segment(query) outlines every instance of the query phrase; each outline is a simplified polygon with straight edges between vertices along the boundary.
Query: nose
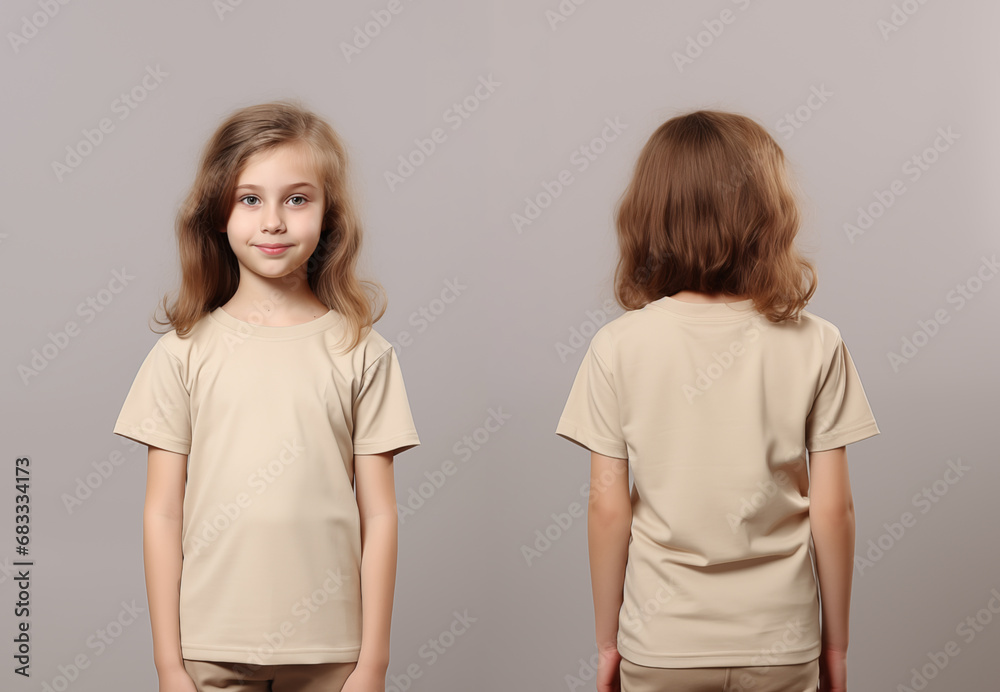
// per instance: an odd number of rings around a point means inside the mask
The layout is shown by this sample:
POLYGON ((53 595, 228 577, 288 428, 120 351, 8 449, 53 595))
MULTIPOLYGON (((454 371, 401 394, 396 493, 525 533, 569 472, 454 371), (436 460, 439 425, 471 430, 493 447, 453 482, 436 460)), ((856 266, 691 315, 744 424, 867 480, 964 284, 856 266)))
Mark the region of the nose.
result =
POLYGON ((261 230, 265 232, 277 232, 285 230, 283 220, 280 211, 280 205, 265 204, 262 210, 261 223, 261 230))

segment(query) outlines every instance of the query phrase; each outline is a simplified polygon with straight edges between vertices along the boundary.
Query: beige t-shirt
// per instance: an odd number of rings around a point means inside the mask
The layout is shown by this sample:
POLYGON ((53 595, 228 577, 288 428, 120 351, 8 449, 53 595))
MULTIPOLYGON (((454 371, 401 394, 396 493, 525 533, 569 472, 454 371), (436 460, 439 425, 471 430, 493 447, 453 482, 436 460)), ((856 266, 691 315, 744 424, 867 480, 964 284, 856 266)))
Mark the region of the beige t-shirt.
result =
POLYGON ((637 664, 655 667, 725 667, 795 664, 814 660, 821 651, 818 590, 811 554, 806 453, 835 448, 879 434, 855 366, 836 326, 804 310, 798 323, 770 324, 749 299, 727 304, 696 304, 665 297, 610 321, 596 332, 583 359, 555 433, 599 454, 628 460, 634 479, 631 498, 633 516, 617 642, 620 655, 637 664))
POLYGON ((355 454, 399 453, 419 444, 398 362, 392 346, 373 329, 350 353, 341 353, 342 316, 332 310, 314 321, 292 326, 262 326, 245 322, 218 308, 202 318, 184 339, 171 330, 159 338, 140 367, 114 427, 115 434, 188 456, 182 532, 183 557, 179 604, 181 650, 183 658, 264 665, 357 661, 360 652, 362 621, 360 571, 361 547, 359 510, 353 488, 355 454))

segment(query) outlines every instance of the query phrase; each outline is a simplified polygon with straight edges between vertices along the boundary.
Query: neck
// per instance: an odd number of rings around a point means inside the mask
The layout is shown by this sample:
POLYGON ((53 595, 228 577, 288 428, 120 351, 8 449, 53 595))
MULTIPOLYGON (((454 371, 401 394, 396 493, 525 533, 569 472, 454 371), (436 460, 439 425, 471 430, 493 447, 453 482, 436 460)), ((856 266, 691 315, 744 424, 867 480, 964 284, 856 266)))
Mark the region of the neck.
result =
POLYGON ((708 293, 695 291, 683 290, 669 297, 683 302, 698 303, 726 303, 742 301, 747 299, 747 296, 739 296, 721 293, 708 293))
POLYGON ((318 318, 327 313, 330 309, 315 296, 304 278, 297 275, 291 275, 274 279, 264 279, 258 276, 242 277, 235 294, 221 307, 229 314, 244 321, 269 326, 281 326, 296 324, 318 318))

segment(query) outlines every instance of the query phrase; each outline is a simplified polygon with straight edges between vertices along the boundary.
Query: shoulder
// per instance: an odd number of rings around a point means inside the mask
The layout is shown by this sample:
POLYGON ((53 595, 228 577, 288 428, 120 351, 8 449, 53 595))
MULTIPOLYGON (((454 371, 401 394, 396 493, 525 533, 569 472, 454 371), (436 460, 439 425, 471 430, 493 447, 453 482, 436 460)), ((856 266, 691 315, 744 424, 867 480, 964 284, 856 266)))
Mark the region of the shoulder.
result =
POLYGON ((363 335, 358 347, 364 350, 366 362, 371 362, 391 353, 394 353, 391 343, 386 339, 373 327, 367 330, 363 335))
POLYGON ((176 329, 172 329, 162 334, 153 348, 161 348, 174 358, 178 360, 183 364, 188 362, 193 352, 197 352, 198 346, 204 344, 206 339, 210 337, 210 316, 206 313, 192 327, 186 335, 179 336, 176 329))
POLYGON ((628 341, 637 331, 641 331, 648 315, 644 308, 626 312, 610 320, 599 327, 591 339, 590 349, 593 353, 604 361, 606 365, 611 366, 615 360, 614 354, 617 344, 621 342, 628 343, 628 341))
MULTIPOLYGON (((747 328, 752 326, 785 334, 787 338, 800 339, 827 352, 836 349, 842 341, 840 329, 832 322, 804 308, 800 312, 798 320, 789 320, 779 323, 771 323, 760 313, 755 314, 747 328)), ((616 344, 627 344, 633 339, 637 340, 648 334, 653 324, 662 329, 662 321, 655 319, 648 304, 642 308, 628 311, 602 325, 592 337, 592 347, 603 356, 614 350, 616 344)))
POLYGON ((652 309, 648 304, 641 308, 627 311, 603 324, 593 336, 592 343, 596 342, 597 348, 613 348, 615 343, 621 339, 626 339, 637 332, 641 332, 649 327, 652 309))
POLYGON ((160 349, 164 351, 176 360, 185 360, 184 356, 190 347, 190 339, 181 338, 177 333, 175 329, 171 330, 161 335, 154 345, 154 349, 160 349))
POLYGON ((842 341, 840 329, 830 321, 808 310, 802 309, 796 327, 816 341, 823 349, 828 351, 836 348, 842 341))
POLYGON ((328 337, 327 346, 332 358, 346 360, 354 371, 359 374, 366 372, 377 363, 394 357, 394 352, 391 343, 378 332, 373 326, 362 332, 359 342, 349 351, 345 353, 344 348, 346 335, 342 329, 332 329, 327 331, 328 337))

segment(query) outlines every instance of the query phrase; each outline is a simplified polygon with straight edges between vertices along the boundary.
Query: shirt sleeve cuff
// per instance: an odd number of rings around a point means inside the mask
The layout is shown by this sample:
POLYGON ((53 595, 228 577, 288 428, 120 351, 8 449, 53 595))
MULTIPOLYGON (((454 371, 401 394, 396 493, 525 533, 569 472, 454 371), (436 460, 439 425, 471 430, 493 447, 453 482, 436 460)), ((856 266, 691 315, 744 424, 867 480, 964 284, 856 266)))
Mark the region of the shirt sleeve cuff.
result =
POLYGON ((868 420, 846 429, 838 430, 816 436, 807 446, 808 452, 818 452, 833 449, 866 439, 880 433, 875 420, 868 420))
POLYGON ((413 431, 387 438, 382 438, 375 440, 366 440, 354 441, 353 446, 353 453, 356 455, 381 454, 388 452, 399 454, 419 445, 420 443, 417 433, 413 431))
POLYGON ((583 428, 571 422, 563 420, 559 423, 556 430, 556 434, 593 452, 613 458, 628 459, 627 446, 620 442, 603 438, 592 433, 589 429, 583 428))
POLYGON ((113 432, 118 435, 145 445, 164 449, 176 453, 186 455, 190 454, 190 443, 186 441, 164 436, 156 433, 142 431, 136 432, 129 426, 119 425, 114 428, 113 432))

